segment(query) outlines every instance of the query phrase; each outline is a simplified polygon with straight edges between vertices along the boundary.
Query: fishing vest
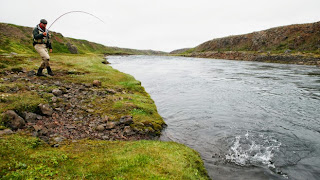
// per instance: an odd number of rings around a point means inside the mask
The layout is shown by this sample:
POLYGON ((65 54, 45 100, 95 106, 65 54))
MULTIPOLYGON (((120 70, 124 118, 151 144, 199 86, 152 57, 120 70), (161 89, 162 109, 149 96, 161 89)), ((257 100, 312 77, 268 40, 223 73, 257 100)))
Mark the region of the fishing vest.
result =
MULTIPOLYGON (((46 36, 41 39, 37 39, 33 38, 34 44, 47 44, 49 41, 50 35, 48 30, 46 30, 47 36, 46 36)), ((37 25, 38 34, 44 33, 44 31, 39 27, 41 26, 37 25)))

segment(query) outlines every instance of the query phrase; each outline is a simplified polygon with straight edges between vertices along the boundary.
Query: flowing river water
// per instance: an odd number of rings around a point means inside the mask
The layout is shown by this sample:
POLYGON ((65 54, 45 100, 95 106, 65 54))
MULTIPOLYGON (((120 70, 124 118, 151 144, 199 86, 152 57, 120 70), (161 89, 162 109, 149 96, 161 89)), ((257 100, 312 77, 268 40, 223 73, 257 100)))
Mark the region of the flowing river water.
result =
POLYGON ((155 56, 110 56, 108 60, 113 68, 133 76, 140 81, 155 102, 159 113, 164 119, 168 126, 163 132, 161 139, 182 143, 198 151, 201 155, 209 175, 213 179, 291 179, 312 180, 320 179, 320 69, 312 66, 289 65, 243 61, 221 60, 194 58, 155 56))

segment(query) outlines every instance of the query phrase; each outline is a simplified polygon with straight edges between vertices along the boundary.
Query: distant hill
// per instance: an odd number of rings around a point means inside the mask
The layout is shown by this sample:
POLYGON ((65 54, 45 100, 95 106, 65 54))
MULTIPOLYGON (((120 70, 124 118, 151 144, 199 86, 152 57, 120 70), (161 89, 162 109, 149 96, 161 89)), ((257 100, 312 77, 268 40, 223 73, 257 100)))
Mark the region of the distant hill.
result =
POLYGON ((183 53, 191 49, 192 48, 185 48, 181 49, 178 49, 170 52, 170 54, 178 54, 183 53))
MULTIPOLYGON (((75 54, 98 53, 112 55, 130 55, 134 54, 139 55, 159 55, 166 54, 165 52, 149 50, 139 50, 124 48, 112 47, 104 46, 104 45, 88 41, 65 37, 60 33, 55 32, 51 32, 52 45, 55 53, 70 53, 75 54)), ((35 51, 32 44, 32 35, 33 27, 27 27, 4 23, 0 23, 0 53, 9 53, 13 52, 18 53, 34 53, 35 51)))
POLYGON ((292 25, 273 28, 257 32, 241 35, 230 36, 221 38, 214 39, 203 43, 194 48, 192 52, 218 51, 271 51, 282 52, 286 50, 306 52, 320 53, 320 20, 319 22, 306 24, 298 24, 292 25))
MULTIPOLYGON (((275 62, 286 60, 286 63, 300 63, 305 64, 305 61, 320 61, 319 57, 320 53, 320 22, 305 24, 299 24, 277 27, 266 30, 251 33, 242 35, 237 35, 214 39, 203 43, 191 49, 187 49, 184 51, 176 50, 169 54, 176 54, 180 55, 198 57, 217 58, 226 59, 247 60, 275 62), (302 57, 303 61, 299 61, 302 57)), ((313 64, 318 62, 309 62, 313 64)))

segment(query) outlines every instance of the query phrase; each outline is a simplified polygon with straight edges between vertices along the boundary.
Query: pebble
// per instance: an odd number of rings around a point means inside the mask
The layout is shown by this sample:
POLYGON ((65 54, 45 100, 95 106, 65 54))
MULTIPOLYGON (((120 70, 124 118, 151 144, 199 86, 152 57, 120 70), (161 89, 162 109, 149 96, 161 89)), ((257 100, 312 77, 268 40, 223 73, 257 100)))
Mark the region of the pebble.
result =
POLYGON ((97 131, 101 132, 105 130, 105 127, 102 125, 98 125, 96 128, 97 131))

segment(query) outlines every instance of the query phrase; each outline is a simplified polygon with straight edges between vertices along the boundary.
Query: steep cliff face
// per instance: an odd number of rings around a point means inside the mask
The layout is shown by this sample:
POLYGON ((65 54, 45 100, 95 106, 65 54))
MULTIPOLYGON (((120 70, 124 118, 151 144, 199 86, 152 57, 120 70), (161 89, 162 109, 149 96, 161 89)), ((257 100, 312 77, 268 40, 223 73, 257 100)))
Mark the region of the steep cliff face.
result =
POLYGON ((301 24, 278 27, 265 30, 242 35, 231 36, 212 40, 206 42, 196 47, 193 52, 218 51, 264 51, 281 52, 291 49, 289 50, 294 51, 320 53, 320 20, 319 22, 307 24, 301 24))

